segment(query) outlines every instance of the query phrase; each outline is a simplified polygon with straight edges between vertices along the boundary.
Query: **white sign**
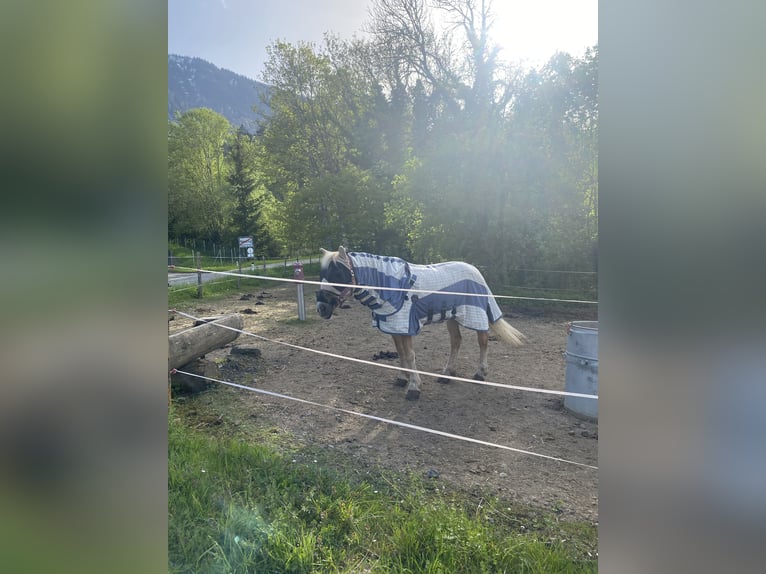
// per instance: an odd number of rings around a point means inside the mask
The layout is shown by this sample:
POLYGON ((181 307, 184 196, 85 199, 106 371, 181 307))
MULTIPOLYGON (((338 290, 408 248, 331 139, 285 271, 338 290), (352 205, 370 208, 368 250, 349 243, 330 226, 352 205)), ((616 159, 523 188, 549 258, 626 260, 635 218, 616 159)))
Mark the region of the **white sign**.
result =
POLYGON ((253 246, 253 238, 251 237, 239 237, 239 247, 242 248, 252 248, 253 246))

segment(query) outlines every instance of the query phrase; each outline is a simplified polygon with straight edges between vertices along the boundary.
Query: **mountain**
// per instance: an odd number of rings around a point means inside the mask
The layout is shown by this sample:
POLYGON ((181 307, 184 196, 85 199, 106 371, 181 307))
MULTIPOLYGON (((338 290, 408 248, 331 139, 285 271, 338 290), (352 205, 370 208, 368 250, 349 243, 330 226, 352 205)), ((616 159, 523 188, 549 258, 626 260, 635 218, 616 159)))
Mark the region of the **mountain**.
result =
POLYGON ((207 107, 225 116, 235 128, 242 126, 251 133, 257 133, 259 120, 269 116, 270 108, 262 101, 262 95, 268 96, 270 86, 219 67, 200 58, 168 54, 168 118, 173 119, 176 113, 199 107, 207 107), (254 105, 258 111, 253 111, 254 105))

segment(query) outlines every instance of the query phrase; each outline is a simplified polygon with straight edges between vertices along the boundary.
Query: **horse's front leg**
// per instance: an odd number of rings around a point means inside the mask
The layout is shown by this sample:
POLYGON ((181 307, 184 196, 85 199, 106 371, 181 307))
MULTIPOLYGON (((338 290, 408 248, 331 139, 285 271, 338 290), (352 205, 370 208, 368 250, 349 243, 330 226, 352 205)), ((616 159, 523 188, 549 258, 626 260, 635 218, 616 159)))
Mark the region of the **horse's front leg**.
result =
POLYGON ((479 331, 477 335, 480 353, 480 362, 478 371, 474 374, 473 379, 483 381, 488 372, 487 356, 489 336, 489 333, 479 331))
MULTIPOLYGON (((461 345, 462 338, 457 320, 449 319, 447 322, 447 326, 450 337, 450 354, 446 365, 442 372, 443 375, 455 376, 456 373, 455 366, 456 359, 461 345)), ((436 382, 445 383, 449 383, 450 379, 442 377, 439 377, 436 382)))
MULTIPOLYGON (((403 335, 401 336, 394 336, 398 351, 400 355, 400 364, 402 368, 417 370, 413 345, 413 336, 403 335), (397 337, 399 340, 397 345, 396 341, 397 337)), ((407 389, 406 398, 412 400, 418 399, 420 395, 420 376, 416 373, 407 373, 407 389)))
MULTIPOLYGON (((399 359, 400 367, 405 368, 404 359, 404 352, 402 346, 402 336, 392 335, 392 337, 399 359)), ((394 382, 398 386, 404 387, 408 382, 409 373, 405 371, 401 371, 398 375, 394 382)))

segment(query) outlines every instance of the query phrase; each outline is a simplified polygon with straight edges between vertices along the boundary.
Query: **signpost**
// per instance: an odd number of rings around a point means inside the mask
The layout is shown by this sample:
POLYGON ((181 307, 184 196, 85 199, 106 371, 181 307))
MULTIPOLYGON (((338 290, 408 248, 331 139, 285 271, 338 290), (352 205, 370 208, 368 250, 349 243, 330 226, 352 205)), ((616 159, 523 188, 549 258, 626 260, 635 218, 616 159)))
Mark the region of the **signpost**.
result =
POLYGON ((239 245, 240 249, 253 248, 254 246, 252 237, 248 236, 249 237, 239 237, 239 245))

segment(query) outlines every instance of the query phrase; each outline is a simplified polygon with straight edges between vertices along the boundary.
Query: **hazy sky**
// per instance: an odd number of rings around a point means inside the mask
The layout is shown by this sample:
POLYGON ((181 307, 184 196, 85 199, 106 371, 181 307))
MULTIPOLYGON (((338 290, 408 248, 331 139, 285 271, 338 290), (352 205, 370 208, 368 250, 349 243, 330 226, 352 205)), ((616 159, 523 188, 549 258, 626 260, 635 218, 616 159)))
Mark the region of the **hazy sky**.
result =
MULTIPOLYGON (((260 79, 263 63, 267 59, 266 46, 278 39, 290 42, 306 41, 321 44, 324 32, 330 31, 344 38, 363 34, 363 25, 367 19, 371 0, 168 0, 168 52, 188 56, 196 56, 254 79, 260 79)), ((598 43, 598 0, 494 0, 492 4, 495 20, 491 33, 495 41, 503 47, 503 59, 537 66, 543 63, 558 50, 580 57, 585 48, 598 43)))

